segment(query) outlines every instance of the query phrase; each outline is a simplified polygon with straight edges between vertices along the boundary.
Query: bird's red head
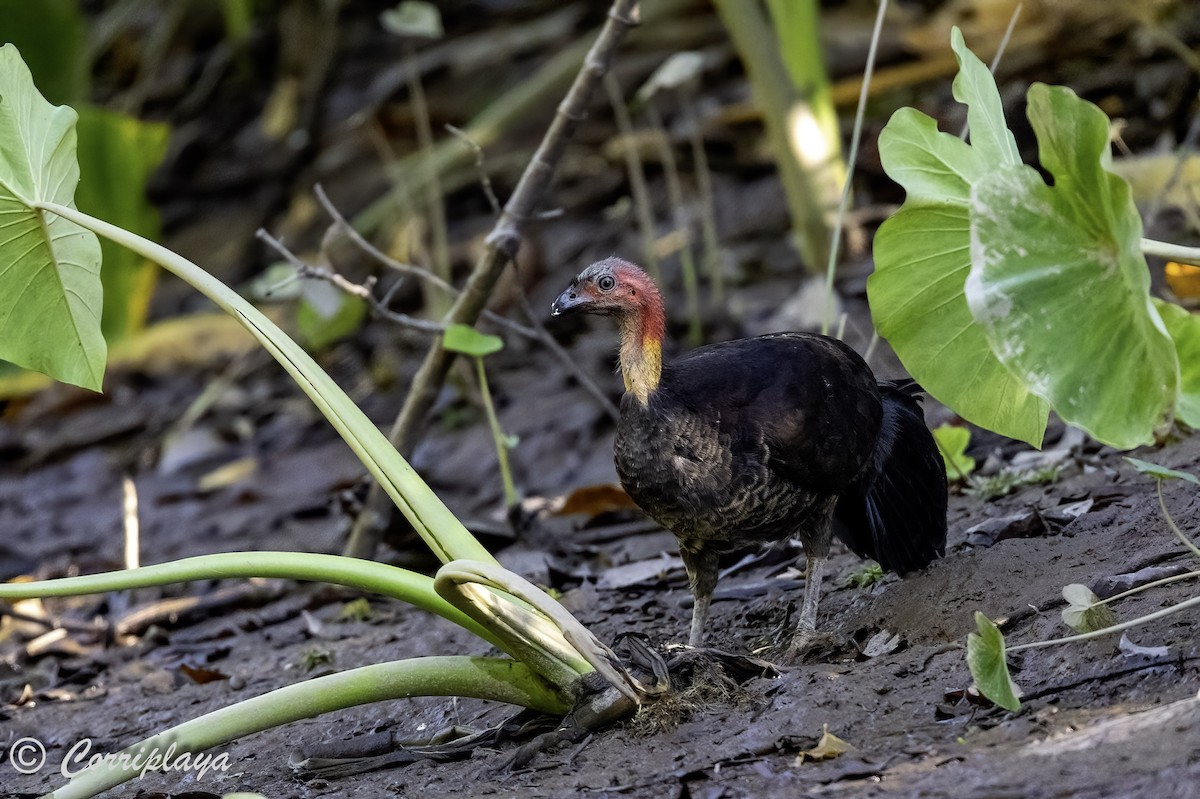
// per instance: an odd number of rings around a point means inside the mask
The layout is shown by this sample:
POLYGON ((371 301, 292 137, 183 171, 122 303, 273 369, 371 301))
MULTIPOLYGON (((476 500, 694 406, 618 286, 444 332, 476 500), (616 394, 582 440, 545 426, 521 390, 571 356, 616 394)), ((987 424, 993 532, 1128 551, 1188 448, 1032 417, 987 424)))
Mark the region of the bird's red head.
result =
POLYGON ((558 317, 571 312, 582 312, 618 317, 621 330, 621 345, 620 362, 627 389, 645 404, 650 392, 657 387, 661 370, 662 343, 665 331, 665 315, 661 294, 651 278, 637 266, 622 259, 611 257, 587 267, 557 299, 552 306, 552 316, 558 317))
POLYGON ((619 316, 642 313, 654 307, 661 309, 661 295, 650 277, 635 265, 614 256, 586 267, 552 305, 552 317, 578 311, 609 316, 619 316))

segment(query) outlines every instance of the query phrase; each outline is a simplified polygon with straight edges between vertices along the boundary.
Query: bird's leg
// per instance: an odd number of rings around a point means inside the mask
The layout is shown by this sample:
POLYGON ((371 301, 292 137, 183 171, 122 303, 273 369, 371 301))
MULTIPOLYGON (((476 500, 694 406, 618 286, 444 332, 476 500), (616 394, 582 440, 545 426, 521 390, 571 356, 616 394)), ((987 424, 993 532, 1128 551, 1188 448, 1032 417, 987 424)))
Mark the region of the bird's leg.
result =
POLYGON ((814 644, 816 637, 816 619, 822 584, 822 579, 827 555, 814 555, 810 553, 807 557, 807 576, 799 623, 798 627, 783 657, 783 662, 798 663, 814 644))
POLYGON ((702 642, 705 622, 707 618, 712 594, 717 581, 719 554, 707 549, 691 550, 685 547, 680 547, 680 554, 689 578, 690 588, 694 597, 694 603, 689 636, 689 646, 699 647, 702 642))
POLYGON ((827 556, 819 556, 809 553, 807 557, 807 567, 806 582, 799 624, 790 649, 797 652, 810 642, 816 631, 817 612, 822 588, 822 582, 824 570, 827 560, 827 556))

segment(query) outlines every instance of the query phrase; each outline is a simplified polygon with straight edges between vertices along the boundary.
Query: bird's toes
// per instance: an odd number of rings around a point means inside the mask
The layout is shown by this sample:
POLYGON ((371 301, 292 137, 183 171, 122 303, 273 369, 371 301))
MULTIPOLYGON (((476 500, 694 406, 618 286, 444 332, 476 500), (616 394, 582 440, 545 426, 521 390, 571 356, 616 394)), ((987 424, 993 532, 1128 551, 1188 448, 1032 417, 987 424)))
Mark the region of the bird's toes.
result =
POLYGON ((838 652, 843 643, 836 635, 826 632, 820 632, 810 628, 801 627, 793 637, 791 641, 778 657, 780 663, 786 665, 797 665, 808 662, 819 662, 838 652))

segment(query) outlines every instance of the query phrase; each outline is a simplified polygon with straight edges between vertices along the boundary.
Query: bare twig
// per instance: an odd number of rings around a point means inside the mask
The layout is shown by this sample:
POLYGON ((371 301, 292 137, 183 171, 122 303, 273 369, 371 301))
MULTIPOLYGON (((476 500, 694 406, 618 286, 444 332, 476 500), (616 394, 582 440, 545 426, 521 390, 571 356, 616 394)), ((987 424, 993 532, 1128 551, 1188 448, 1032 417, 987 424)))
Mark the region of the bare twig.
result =
POLYGON ((349 280, 342 275, 329 269, 308 264, 293 253, 284 245, 264 230, 260 228, 256 233, 257 238, 267 244, 295 267, 300 277, 322 280, 329 283, 344 292, 360 299, 366 303, 373 314, 396 324, 426 333, 441 333, 446 327, 438 322, 420 319, 391 310, 374 296, 375 277, 368 278, 363 284, 357 284, 349 280))
MULTIPOLYGON (((377 248, 355 230, 331 202, 322 186, 318 184, 314 190, 320 204, 333 221, 336 229, 345 235, 356 246, 370 257, 392 270, 404 275, 411 275, 436 287, 452 297, 457 297, 459 292, 454 286, 427 269, 398 261, 377 248)), ((495 324, 529 339, 540 340, 540 335, 534 330, 499 314, 485 310, 482 315, 495 324)), ((386 298, 378 303, 385 318, 395 313, 387 310, 390 300, 399 284, 390 288, 386 298)), ((445 326, 437 323, 436 327, 424 328, 436 331, 444 330, 445 326)))
POLYGON ((499 217, 502 210, 489 176, 485 168, 484 152, 481 146, 477 143, 463 130, 447 123, 445 129, 471 147, 475 154, 475 165, 479 176, 479 180, 485 195, 494 214, 499 217))
MULTIPOLYGON (((639 12, 638 0, 614 0, 606 21, 532 159, 486 241, 487 247, 446 318, 447 323, 473 324, 478 320, 506 264, 514 258, 520 246, 523 229, 537 210, 570 138, 584 117, 593 93, 607 71, 626 32, 637 23, 639 12)), ((445 350, 439 337, 431 345, 389 435, 391 442, 403 453, 410 451, 420 426, 431 408, 453 361, 454 354, 445 350)), ((390 501, 377 485, 373 485, 364 510, 356 521, 345 550, 348 556, 371 557, 391 516, 390 501)))

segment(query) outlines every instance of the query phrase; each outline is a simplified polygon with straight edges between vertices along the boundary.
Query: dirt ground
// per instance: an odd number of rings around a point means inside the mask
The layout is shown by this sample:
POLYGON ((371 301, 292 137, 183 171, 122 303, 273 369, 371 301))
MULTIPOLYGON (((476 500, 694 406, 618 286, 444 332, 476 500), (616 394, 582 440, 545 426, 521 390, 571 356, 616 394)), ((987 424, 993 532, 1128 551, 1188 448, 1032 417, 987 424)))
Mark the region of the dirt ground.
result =
MULTIPOLYGON (((964 799, 1079 797, 1200 798, 1200 640, 1195 609, 1108 638, 1021 652, 1009 659, 1025 705, 1014 714, 972 697, 963 646, 977 610, 999 621, 1010 646, 1069 634, 1060 617, 1063 585, 1082 582, 1103 595, 1196 566, 1163 521, 1153 481, 1135 472, 1119 453, 1051 426, 1045 456, 976 429, 971 450, 984 472, 1053 464, 1054 479, 989 499, 952 489, 948 554, 920 574, 857 586, 862 561, 837 549, 826 579, 819 617, 829 642, 796 666, 734 683, 706 671, 680 672, 679 696, 584 741, 538 755, 523 769, 506 768, 516 743, 483 746, 464 759, 423 760, 346 777, 300 776, 288 760, 332 748, 422 739, 456 725, 477 729, 501 723, 515 711, 470 700, 419 699, 359 707, 250 736, 224 748, 233 767, 219 774, 148 774, 106 795, 206 797, 244 790, 275 797, 479 796, 516 797, 942 797, 964 799), (851 747, 828 760, 809 756, 826 729, 851 747)), ((123 479, 137 487, 143 564, 226 550, 340 551, 364 470, 274 363, 216 323, 200 322, 109 374, 103 396, 58 386, 0 405, 0 579, 97 572, 121 566, 123 479)), ((466 632, 398 603, 371 597, 369 619, 344 616, 356 593, 336 588, 266 580, 247 585, 200 583, 16 607, 23 616, 47 612, 51 625, 7 615, 0 626, 0 753, 20 737, 35 737, 49 749, 45 768, 23 775, 0 757, 0 796, 31 798, 63 784, 59 767, 72 745, 89 738, 95 751, 115 751, 165 727, 263 692, 329 672, 404 657, 489 651, 466 632), (209 602, 192 610, 167 601, 196 598, 209 602)), ((505 350, 487 361, 502 426, 520 440, 512 453, 514 476, 527 501, 515 530, 505 517, 492 443, 469 371, 455 373, 411 462, 507 567, 560 592, 563 604, 607 643, 634 632, 662 649, 685 640, 691 600, 672 537, 629 511, 563 516, 551 513, 552 500, 583 487, 614 484, 611 419, 543 347, 507 336, 505 350)), ((203 190, 185 190, 178 154, 158 186, 168 242, 239 286, 270 260, 250 236, 258 224, 301 231, 312 210, 296 210, 317 178, 345 210, 380 177, 377 163, 331 124, 298 176, 265 165, 259 192, 238 193, 246 177, 221 171, 246 159, 195 136, 186 165, 203 190)), ((778 187, 762 159, 747 167, 740 132, 714 141, 718 221, 733 286, 727 308, 713 310, 705 335, 714 340, 786 326, 779 299, 797 291, 778 187)), ((609 253, 637 253, 633 224, 612 207, 625 192, 622 161, 596 156, 611 133, 608 120, 583 129, 552 201, 567 212, 539 228, 521 263, 532 307, 543 310, 576 270, 609 253)), ((1140 115, 1146 83, 1196 80, 1161 51, 1148 57, 1132 34, 1110 32, 1101 55, 1045 45, 1017 53, 1004 93, 1008 102, 1033 78, 1078 83, 1139 119, 1125 131, 1133 145, 1183 137, 1187 105, 1140 115), (1130 65, 1145 66, 1143 83, 1132 86, 1130 65)), ((804 585, 798 544, 788 543, 745 560, 730 557, 713 603, 709 644, 731 653, 767 652, 788 631, 804 585)), ((321 362, 381 426, 390 424, 427 339, 376 321, 320 354, 321 362)), ((601 319, 551 328, 577 365, 616 399, 615 334, 601 319)), ((449 193, 456 260, 469 264, 490 218, 470 181, 449 193)), ((854 248, 838 288, 848 317, 846 339, 863 352, 872 336, 862 288, 870 254, 854 248)), ((947 79, 878 100, 866 138, 870 143, 897 104, 915 103, 957 127, 947 79)), ((1118 603, 1119 618, 1132 619, 1195 596, 1196 582, 1183 579, 1118 603)), ((1200 475, 1200 435, 1183 433, 1163 445, 1129 454, 1200 475)), ((324 113, 348 115, 365 59, 346 56, 331 78, 324 113)), ((1164 485, 1166 508, 1193 540, 1200 534, 1200 494, 1177 480, 1164 485)), ((859 208, 898 200, 866 144, 859 208)), ((156 319, 200 308, 180 285, 163 284, 155 298, 156 319)), ((717 104, 745 97, 745 82, 728 66, 706 97, 717 104)), ((718 48, 711 16, 694 8, 680 34, 718 48)), ((414 547, 384 548, 382 558, 426 570, 432 564, 414 547)), ((881 345, 871 362, 881 377, 901 374, 893 355, 881 345)), ((669 284, 673 333, 684 330, 679 280, 669 284)), ((346 52, 371 35, 361 18, 346 22, 346 52)), ((926 411, 931 426, 955 417, 932 399, 926 411)), ((566 28, 582 35, 595 15, 581 10, 566 28)), ((1181 217, 1165 214, 1158 223, 1186 235, 1181 217)), ((636 60, 665 46, 654 40, 634 51, 636 60)), ((496 182, 503 193, 513 177, 502 168, 496 182)), ((531 122, 521 152, 542 130, 531 122)), ((1026 154, 1033 140, 1014 123, 1026 154)), ((525 15, 558 13, 548 3, 525 15)), ((451 101, 438 112, 455 121, 451 101)), ((511 312, 511 292, 496 309, 511 312)))

